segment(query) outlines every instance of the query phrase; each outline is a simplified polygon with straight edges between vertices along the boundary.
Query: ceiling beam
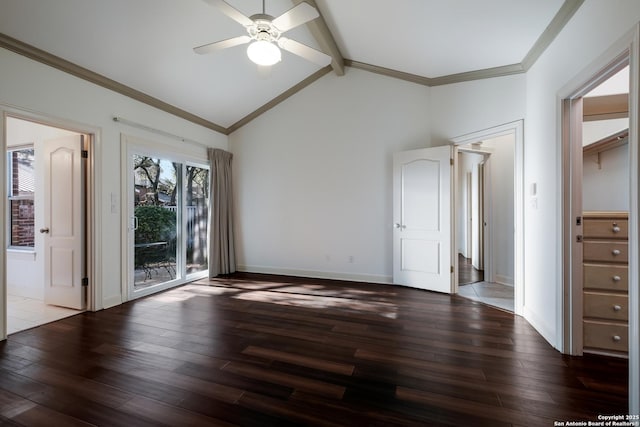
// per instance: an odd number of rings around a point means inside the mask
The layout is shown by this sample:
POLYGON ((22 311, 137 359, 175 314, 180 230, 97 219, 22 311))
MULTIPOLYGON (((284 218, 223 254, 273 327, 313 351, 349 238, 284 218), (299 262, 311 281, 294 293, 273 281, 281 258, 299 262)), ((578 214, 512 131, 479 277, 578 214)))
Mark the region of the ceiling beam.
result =
POLYGON ((316 8, 321 16, 307 23, 307 26, 323 52, 331 56, 332 60, 331 65, 336 75, 341 76, 345 74, 344 66, 344 59, 335 41, 335 40, 326 23, 319 8, 314 0, 291 0, 295 7, 300 3, 305 2, 316 8))
POLYGON ((565 0, 563 4, 549 24, 522 61, 521 63, 524 70, 528 71, 561 31, 571 18, 584 2, 584 0, 565 0))

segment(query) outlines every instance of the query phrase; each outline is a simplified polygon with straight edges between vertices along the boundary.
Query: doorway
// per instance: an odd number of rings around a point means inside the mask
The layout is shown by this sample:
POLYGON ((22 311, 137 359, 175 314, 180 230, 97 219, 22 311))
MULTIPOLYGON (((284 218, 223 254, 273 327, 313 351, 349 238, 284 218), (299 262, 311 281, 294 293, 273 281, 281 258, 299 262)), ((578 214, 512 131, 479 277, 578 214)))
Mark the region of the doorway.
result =
POLYGON ((515 238, 515 136, 511 133, 457 146, 456 215, 458 266, 458 294, 514 313, 515 238))
POLYGON ((570 268, 565 271, 565 288, 570 291, 569 307, 565 307, 565 325, 569 330, 565 337, 565 347, 571 354, 580 355, 584 352, 627 357, 629 346, 629 259, 628 252, 629 242, 631 163, 629 136, 632 129, 629 113, 630 76, 629 71, 629 53, 624 53, 596 73, 572 95, 563 101, 564 226, 564 255, 570 268))
POLYGON ((17 117, 5 116, 7 204, 5 215, 7 227, 6 255, 7 333, 10 334, 82 312, 87 308, 88 275, 87 266, 86 198, 87 174, 83 152, 88 155, 91 135, 48 125, 17 117))
POLYGON ((455 253, 455 289, 458 294, 521 315, 524 310, 524 285, 523 262, 524 246, 523 219, 524 189, 523 185, 524 157, 523 121, 519 120, 457 137, 450 140, 455 147, 454 198, 455 253), (460 260, 470 258, 471 265, 477 270, 482 272, 482 280, 464 284, 460 260))

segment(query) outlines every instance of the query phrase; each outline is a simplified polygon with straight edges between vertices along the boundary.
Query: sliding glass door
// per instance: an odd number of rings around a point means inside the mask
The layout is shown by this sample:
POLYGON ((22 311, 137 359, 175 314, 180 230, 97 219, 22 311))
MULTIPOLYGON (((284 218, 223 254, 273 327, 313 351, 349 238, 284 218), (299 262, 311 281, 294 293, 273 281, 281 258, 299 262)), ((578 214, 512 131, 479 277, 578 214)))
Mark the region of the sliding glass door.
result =
POLYGON ((200 272, 208 271, 208 240, 209 190, 209 169, 187 164, 186 169, 185 177, 186 224, 186 273, 189 275, 200 272))
POLYGON ((129 250, 129 295, 131 299, 146 295, 184 283, 189 280, 206 276, 208 269, 208 229, 209 195, 209 171, 206 165, 185 161, 166 153, 160 155, 138 149, 129 151, 129 232, 128 240, 129 250))

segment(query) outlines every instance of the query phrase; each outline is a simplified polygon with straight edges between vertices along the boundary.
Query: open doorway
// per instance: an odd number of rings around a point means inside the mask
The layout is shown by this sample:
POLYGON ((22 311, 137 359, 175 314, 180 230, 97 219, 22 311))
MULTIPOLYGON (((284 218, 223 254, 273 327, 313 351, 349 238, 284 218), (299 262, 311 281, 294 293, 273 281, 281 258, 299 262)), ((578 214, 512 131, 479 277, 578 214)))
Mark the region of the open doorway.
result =
POLYGON ((622 357, 627 357, 629 346, 629 244, 630 176, 629 133, 630 129, 629 110, 629 58, 626 53, 600 71, 572 96, 564 101, 563 115, 565 128, 563 142, 567 154, 564 159, 565 175, 565 226, 572 234, 565 236, 565 254, 571 266, 570 278, 572 325, 569 345, 573 354, 594 353, 622 357), (573 167, 570 176, 566 173, 567 161, 573 167))
POLYGON ((87 246, 85 192, 86 184, 85 155, 91 136, 15 117, 5 116, 6 133, 7 209, 5 213, 7 228, 6 256, 7 334, 13 333, 76 314, 84 310, 87 305, 87 287, 86 250, 87 246))
POLYGON ((509 134, 489 137, 457 146, 456 215, 456 240, 458 256, 458 291, 459 295, 510 311, 514 313, 515 252, 515 134, 509 134))

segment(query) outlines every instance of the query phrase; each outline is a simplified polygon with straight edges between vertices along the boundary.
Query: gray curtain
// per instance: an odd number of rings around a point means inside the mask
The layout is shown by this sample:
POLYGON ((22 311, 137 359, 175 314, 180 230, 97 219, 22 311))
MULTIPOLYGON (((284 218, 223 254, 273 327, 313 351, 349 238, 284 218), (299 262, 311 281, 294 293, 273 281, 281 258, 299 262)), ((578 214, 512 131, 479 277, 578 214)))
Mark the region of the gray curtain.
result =
POLYGON ((228 274, 236 271, 236 267, 233 226, 232 170, 232 154, 220 149, 208 148, 208 155, 210 163, 211 195, 211 209, 209 229, 209 245, 210 249, 209 260, 209 273, 210 279, 221 274, 228 274))

